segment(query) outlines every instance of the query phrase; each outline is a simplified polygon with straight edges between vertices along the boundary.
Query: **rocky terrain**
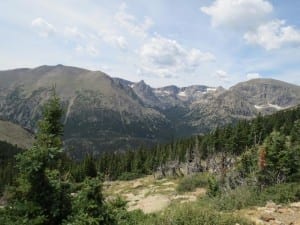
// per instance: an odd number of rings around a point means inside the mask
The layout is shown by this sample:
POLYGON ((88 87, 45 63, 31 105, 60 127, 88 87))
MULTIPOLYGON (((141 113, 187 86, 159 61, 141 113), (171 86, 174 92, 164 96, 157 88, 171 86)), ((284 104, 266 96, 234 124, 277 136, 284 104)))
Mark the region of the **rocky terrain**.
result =
MULTIPOLYGON (((182 193, 180 194, 176 192, 176 188, 180 179, 167 179, 167 178, 158 180, 150 176, 130 181, 122 181, 104 182, 104 193, 109 198, 119 196, 127 201, 128 209, 129 211, 139 209, 146 213, 151 213, 160 212, 172 205, 193 202, 197 201, 198 198, 205 196, 206 190, 203 188, 197 188, 195 191, 182 193)), ((234 214, 248 219, 257 225, 300 225, 300 202, 296 202, 284 205, 279 205, 269 200, 264 207, 254 207, 235 211, 234 214)))
POLYGON ((113 78, 99 71, 93 71, 72 67, 58 65, 56 66, 43 66, 32 69, 20 69, 4 71, 0 71, 0 118, 20 125, 32 131, 36 130, 36 123, 41 115, 41 106, 49 96, 51 90, 54 85, 63 102, 65 113, 64 121, 65 129, 64 140, 70 150, 75 149, 74 154, 82 154, 87 151, 97 153, 107 150, 124 150, 133 146, 152 145, 158 142, 168 141, 175 137, 183 137, 206 132, 219 125, 233 122, 239 119, 251 119, 259 113, 266 114, 279 110, 294 106, 300 103, 300 87, 280 81, 269 79, 257 79, 238 84, 227 90, 221 87, 209 87, 201 85, 196 85, 185 87, 170 86, 158 88, 152 88, 143 81, 135 83, 118 78, 113 78))
POLYGON ((178 183, 179 179, 167 179, 167 178, 158 180, 151 176, 146 177, 130 181, 112 181, 104 183, 104 191, 105 195, 110 196, 119 196, 127 201, 128 210, 132 210, 141 209, 145 213, 152 213, 161 211, 166 208, 171 204, 181 203, 192 202, 196 201, 198 197, 205 195, 206 190, 202 188, 198 188, 194 191, 180 194, 176 193, 176 187, 178 183))

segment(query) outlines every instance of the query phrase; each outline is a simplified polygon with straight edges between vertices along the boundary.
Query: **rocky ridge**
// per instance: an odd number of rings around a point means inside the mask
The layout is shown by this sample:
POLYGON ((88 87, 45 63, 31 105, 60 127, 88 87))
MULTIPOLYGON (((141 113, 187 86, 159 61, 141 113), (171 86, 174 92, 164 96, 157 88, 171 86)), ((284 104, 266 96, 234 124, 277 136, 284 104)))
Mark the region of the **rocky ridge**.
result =
POLYGON ((195 85, 187 87, 170 86, 158 88, 154 88, 141 81, 136 83, 118 78, 113 78, 99 71, 91 71, 79 68, 58 65, 56 66, 43 66, 32 69, 20 69, 4 71, 0 71, 0 118, 13 122, 35 132, 37 122, 41 115, 41 107, 48 97, 53 84, 61 98, 66 113, 64 119, 65 129, 64 140, 69 149, 75 149, 77 153, 83 155, 86 151, 96 153, 108 150, 122 150, 143 145, 152 145, 158 142, 170 141, 172 138, 188 136, 209 131, 217 126, 243 119, 251 119, 259 113, 267 114, 300 104, 300 86, 270 79, 257 79, 237 84, 227 90, 221 87, 210 87, 202 85, 195 85))

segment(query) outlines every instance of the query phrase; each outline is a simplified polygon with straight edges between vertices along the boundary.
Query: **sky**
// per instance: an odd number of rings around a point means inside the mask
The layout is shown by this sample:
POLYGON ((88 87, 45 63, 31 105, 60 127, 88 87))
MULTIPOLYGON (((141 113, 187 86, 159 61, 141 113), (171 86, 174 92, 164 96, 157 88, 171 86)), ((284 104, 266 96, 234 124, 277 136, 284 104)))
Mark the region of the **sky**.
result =
POLYGON ((229 87, 239 82, 255 78, 273 78, 300 85, 300 0, 156 0, 127 0, 121 1, 111 0, 4 0, 0 2, 0 70, 4 70, 23 67, 33 68, 42 65, 52 65, 61 64, 102 71, 113 77, 119 77, 135 82, 142 80, 154 87, 159 87, 169 85, 186 86, 196 84, 229 87))

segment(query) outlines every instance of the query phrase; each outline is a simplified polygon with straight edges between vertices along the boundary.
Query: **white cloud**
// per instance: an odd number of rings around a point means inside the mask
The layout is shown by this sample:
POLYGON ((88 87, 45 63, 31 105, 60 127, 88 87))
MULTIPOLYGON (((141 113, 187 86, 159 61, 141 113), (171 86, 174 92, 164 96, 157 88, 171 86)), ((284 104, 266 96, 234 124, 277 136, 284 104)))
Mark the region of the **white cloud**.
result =
POLYGON ((248 73, 246 74, 247 80, 248 80, 260 78, 263 77, 258 73, 248 73))
POLYGON ((144 21, 139 23, 135 16, 127 12, 127 7, 126 3, 122 3, 119 8, 119 10, 115 15, 115 19, 118 24, 122 27, 126 29, 127 31, 133 35, 141 37, 145 37, 148 35, 147 32, 150 27, 153 26, 154 23, 151 18, 147 17, 144 18, 144 21))
POLYGON ((47 37, 55 33, 56 32, 56 28, 51 24, 44 19, 39 17, 33 20, 32 19, 31 25, 37 32, 41 37, 47 37))
POLYGON ((215 73, 215 77, 222 81, 227 82, 231 81, 230 80, 229 78, 230 78, 229 74, 225 71, 221 70, 217 70, 215 73))
POLYGON ((219 26, 223 26, 235 29, 240 29, 244 30, 247 29, 251 29, 255 27, 265 20, 272 11, 273 7, 269 1, 265 0, 215 0, 210 6, 206 7, 201 7, 201 11, 207 15, 211 16, 211 20, 212 26, 216 27, 219 26))
POLYGON ((99 52, 97 48, 93 45, 89 45, 83 46, 84 45, 79 45, 75 48, 76 52, 77 52, 81 54, 86 54, 90 56, 95 57, 99 55, 99 52))
POLYGON ((86 35, 81 32, 80 32, 78 28, 74 26, 67 26, 64 31, 65 36, 69 38, 77 38, 81 39, 86 37, 86 35))
POLYGON ((127 41, 126 41, 125 37, 121 36, 116 36, 118 37, 114 37, 114 41, 117 46, 121 49, 123 50, 127 49, 128 45, 127 41))
POLYGON ((140 74, 144 73, 149 74, 151 73, 163 77, 174 77, 176 74, 188 71, 194 70, 199 67, 205 62, 215 61, 215 58, 213 54, 208 52, 202 52, 198 49, 187 49, 174 40, 169 39, 159 36, 155 36, 147 41, 141 48, 139 52, 139 57, 140 55, 142 65, 139 71, 140 74))
POLYGON ((256 44, 261 46, 267 50, 277 49, 285 45, 291 45, 295 44, 300 45, 300 30, 298 30, 291 26, 285 24, 285 21, 281 20, 274 20, 267 23, 261 25, 254 31, 250 31, 245 34, 244 37, 247 42, 251 44, 256 44))
POLYGON ((108 43, 113 46, 122 50, 126 50, 128 47, 128 43, 125 37, 121 35, 117 35, 109 32, 107 31, 103 31, 98 33, 99 37, 105 42, 108 43))
POLYGON ((212 53, 208 52, 202 52, 198 49, 193 49, 195 48, 191 49, 187 55, 187 59, 188 65, 192 66, 193 67, 198 67, 202 62, 209 61, 213 61, 215 60, 215 56, 212 53))

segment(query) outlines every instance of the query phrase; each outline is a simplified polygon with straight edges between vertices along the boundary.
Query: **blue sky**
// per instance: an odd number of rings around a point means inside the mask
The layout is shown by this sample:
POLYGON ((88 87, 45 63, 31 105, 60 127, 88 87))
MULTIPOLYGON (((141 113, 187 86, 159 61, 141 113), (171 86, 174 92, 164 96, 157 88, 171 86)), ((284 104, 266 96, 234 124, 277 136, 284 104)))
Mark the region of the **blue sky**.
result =
POLYGON ((300 1, 296 0, 190 0, 186 1, 178 0, 129 0, 125 1, 81 0, 11 0, 0 2, 0 70, 22 67, 34 67, 45 64, 49 65, 62 64, 103 71, 112 76, 119 77, 133 81, 143 80, 147 83, 156 87, 173 84, 180 86, 200 84, 229 87, 235 83, 253 78, 274 78, 300 85, 300 1))

